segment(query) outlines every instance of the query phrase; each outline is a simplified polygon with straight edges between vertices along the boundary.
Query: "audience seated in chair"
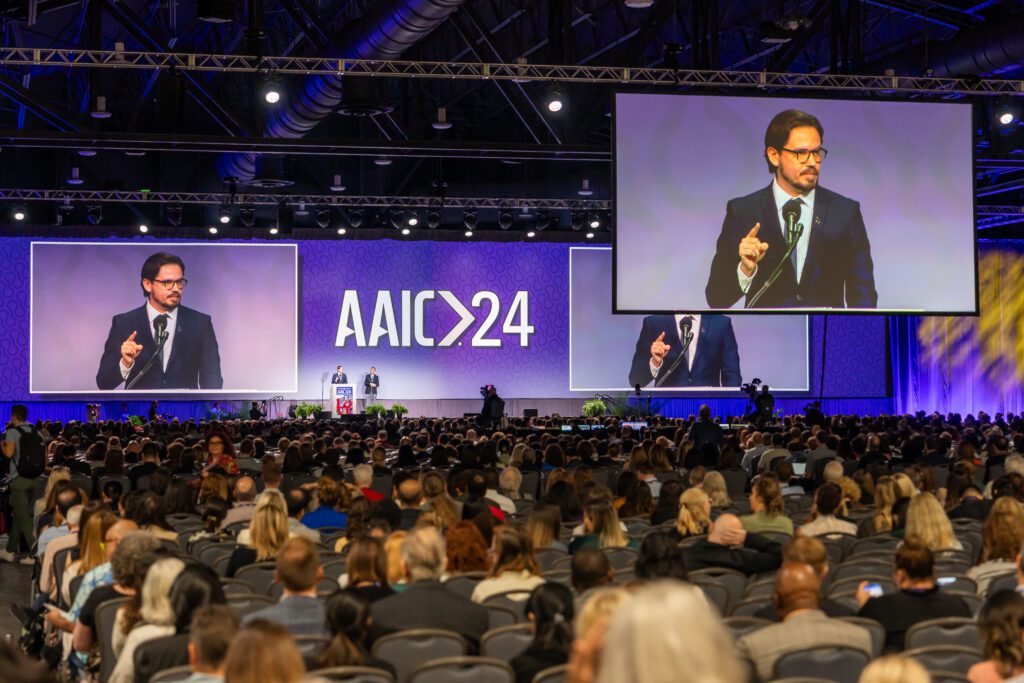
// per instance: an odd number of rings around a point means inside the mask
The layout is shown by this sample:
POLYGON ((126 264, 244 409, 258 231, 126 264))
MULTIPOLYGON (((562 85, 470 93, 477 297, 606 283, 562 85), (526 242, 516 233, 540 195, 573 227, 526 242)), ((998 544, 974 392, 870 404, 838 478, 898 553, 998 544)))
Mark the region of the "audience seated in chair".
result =
POLYGON ((310 540, 302 537, 293 537, 285 541, 277 555, 275 565, 275 580, 283 585, 283 595, 277 604, 246 615, 242 621, 243 628, 260 619, 282 625, 292 636, 327 636, 324 602, 316 596, 316 585, 324 575, 317 548, 310 540))

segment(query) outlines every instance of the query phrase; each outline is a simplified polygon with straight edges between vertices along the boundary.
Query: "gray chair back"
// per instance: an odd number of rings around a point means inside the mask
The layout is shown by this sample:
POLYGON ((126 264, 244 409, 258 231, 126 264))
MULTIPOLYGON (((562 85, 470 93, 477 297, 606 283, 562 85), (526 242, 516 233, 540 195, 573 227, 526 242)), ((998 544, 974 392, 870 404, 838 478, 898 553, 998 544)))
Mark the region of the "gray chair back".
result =
POLYGON ((547 668, 537 673, 534 677, 531 683, 564 683, 567 679, 568 665, 561 665, 547 668))
POLYGON ((985 594, 990 595, 1003 590, 1015 590, 1017 585, 1016 576, 1015 572, 1012 571, 998 576, 992 579, 989 584, 985 594))
POLYGON ((821 647, 808 649, 783 655, 776 662, 774 670, 773 680, 789 677, 808 676, 824 678, 839 683, 857 683, 862 672, 869 660, 868 654, 858 649, 838 647, 821 647))
POLYGON ((517 590, 512 591, 507 591, 493 595, 485 599, 482 604, 486 607, 497 605, 507 608, 515 614, 517 623, 525 623, 527 620, 525 612, 526 603, 531 591, 517 590))
POLYGON ((535 556, 540 567, 543 572, 553 569, 555 565, 558 561, 568 557, 567 553, 559 549, 553 548, 543 548, 535 551, 535 556))
POLYGON ((886 635, 885 627, 880 623, 872 619, 855 616, 837 617, 837 618, 849 623, 857 625, 867 630, 871 638, 873 657, 880 657, 883 652, 886 635))
POLYGON ((395 683, 395 678, 390 672, 380 669, 362 666, 341 666, 314 670, 309 673, 310 678, 317 678, 344 683, 395 683))
POLYGON ((905 650, 902 655, 916 660, 920 663, 930 672, 950 672, 965 675, 972 666, 982 661, 985 657, 973 648, 951 645, 936 645, 905 650))
POLYGON ((253 594, 227 594, 228 605, 231 610, 240 620, 250 614, 275 604, 275 600, 265 595, 253 594))
POLYGON ((980 654, 983 653, 983 640, 977 623, 973 620, 965 618, 949 617, 927 620, 916 624, 907 630, 905 638, 905 649, 913 649, 931 646, 950 645, 972 648, 980 654))
POLYGON ((465 598, 470 599, 477 584, 486 577, 486 573, 482 572, 467 573, 454 575, 445 580, 443 584, 445 588, 465 598))
POLYGON ((149 683, 176 683, 180 681, 184 681, 192 675, 192 671, 190 665, 185 665, 163 670, 157 673, 149 679, 149 683))
POLYGON ((729 631, 735 640, 737 640, 746 634, 751 633, 765 626, 771 625, 773 622, 766 619, 749 616, 732 616, 727 618, 723 619, 723 623, 729 631))
POLYGON ((243 567, 238 570, 235 575, 236 579, 248 583, 252 589, 252 593, 264 595, 269 595, 271 587, 275 580, 276 564, 273 562, 262 562, 243 567))
POLYGON ((508 662, 520 654, 529 646, 533 639, 534 631, 532 624, 517 624, 510 626, 504 627, 486 632, 481 639, 480 650, 482 656, 493 658, 508 662))
POLYGON ((687 580, 698 585, 710 577, 715 583, 725 586, 729 593, 729 607, 742 599, 746 589, 747 577, 740 572, 732 569, 718 568, 707 568, 688 572, 687 580))
POLYGON ((707 599, 718 609, 720 615, 725 615, 729 614, 730 604, 730 598, 729 589, 723 584, 711 578, 706 578, 699 581, 694 582, 702 591, 707 599))
POLYGON ((101 683, 106 683, 112 673, 117 660, 113 647, 113 631, 115 627, 117 610, 129 602, 129 598, 125 597, 105 601, 97 607, 95 615, 95 628, 101 655, 101 666, 99 676, 101 683))
POLYGON ((410 676, 409 683, 515 683, 515 673, 507 662, 485 657, 458 656, 439 659, 424 664, 410 676))
POLYGON ((488 629, 492 630, 521 623, 523 621, 512 608, 500 604, 494 603, 489 604, 485 602, 483 605, 488 611, 488 629))
POLYGON ((414 629, 387 635, 380 638, 373 644, 372 656, 389 663, 395 668, 398 683, 408 683, 413 672, 427 662, 438 658, 463 656, 467 652, 468 644, 462 636, 453 632, 436 629, 414 629))

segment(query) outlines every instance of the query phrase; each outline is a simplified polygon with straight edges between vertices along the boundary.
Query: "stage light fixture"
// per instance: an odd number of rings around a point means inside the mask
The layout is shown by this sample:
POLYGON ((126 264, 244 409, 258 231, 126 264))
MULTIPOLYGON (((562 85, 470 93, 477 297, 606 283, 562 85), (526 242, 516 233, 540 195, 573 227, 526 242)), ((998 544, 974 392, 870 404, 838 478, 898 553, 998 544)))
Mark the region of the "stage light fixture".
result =
POLYGON ((571 229, 574 231, 579 231, 583 229, 584 223, 584 215, 577 213, 573 213, 571 216, 571 229))
POLYGON ((587 232, 585 236, 586 236, 587 239, 591 239, 594 237, 594 233, 592 232, 587 232))
POLYGON ((21 205, 18 205, 13 208, 12 215, 13 219, 17 221, 24 221, 27 215, 25 207, 21 205))
POLYGON ((392 165, 392 159, 384 156, 381 156, 374 159, 374 164, 383 167, 392 165))
POLYGON ((581 196, 589 196, 593 195, 593 191, 590 187, 589 183, 589 179, 585 178, 582 181, 581 187, 576 192, 581 196))
POLYGON ((1015 119, 1015 116, 1013 112, 1005 110, 998 114, 998 120, 1000 124, 1005 125, 1009 125, 1013 123, 1015 119))
POLYGON ((526 235, 529 238, 533 238, 536 236, 536 232, 532 230, 531 230, 527 232, 526 235))
POLYGON ((88 222, 92 225, 98 225, 103 221, 102 210, 102 206, 98 204, 88 206, 86 216, 88 222))
POLYGON ((106 108, 106 98, 103 96, 96 96, 94 109, 90 112, 90 116, 95 119, 107 119, 111 117, 111 113, 106 108))
POLYGON ((342 176, 339 174, 333 174, 333 182, 328 188, 333 192, 343 192, 346 190, 346 186, 342 182, 342 176))
POLYGON ((239 214, 240 222, 247 228, 252 228, 255 222, 255 207, 243 207, 239 209, 239 214))
POLYGON ((309 215, 309 210, 308 210, 305 202, 299 202, 297 207, 293 211, 293 217, 304 217, 309 215))
POLYGON ((210 234, 214 235, 218 234, 218 228, 215 226, 210 226, 208 229, 210 234))
POLYGON ((391 211, 388 215, 388 221, 394 229, 401 230, 405 227, 405 222, 403 213, 399 211, 391 211))
POLYGON ((401 233, 401 234, 406 236, 410 234, 411 230, 408 228, 402 228, 401 233))
POLYGON ((474 210, 468 210, 464 212, 463 223, 468 231, 472 231, 476 228, 478 221, 478 213, 474 210))
POLYGON ((67 183, 71 185, 79 185, 84 182, 80 175, 80 171, 79 167, 72 167, 70 171, 70 175, 67 179, 67 183))
POLYGON ((409 226, 414 227, 418 225, 419 221, 418 215, 415 211, 411 211, 407 213, 406 221, 409 226))
POLYGON ((466 238, 472 238, 474 234, 475 233, 471 230, 467 230, 464 234, 466 238))
POLYGON ((554 87, 549 90, 546 99, 545 105, 548 111, 552 113, 559 113, 564 109, 566 102, 564 95, 560 89, 554 87))
POLYGON ((452 127, 452 123, 447 120, 446 110, 443 106, 437 109, 437 119, 431 124, 434 129, 439 130, 447 130, 452 127))
POLYGON ((282 98, 282 89, 278 78, 274 74, 270 74, 264 77, 261 90, 264 101, 268 104, 277 104, 282 98))
POLYGON ((86 157, 91 157, 96 156, 96 151, 91 149, 81 149, 77 151, 79 156, 86 157))
POLYGON ((599 216, 595 213, 590 215, 589 220, 589 225, 591 229, 598 229, 601 224, 599 216))
POLYGON ((145 224, 140 224, 138 228, 139 232, 144 234, 148 233, 149 229, 147 225, 145 224))
POLYGON ((508 230, 512 225, 513 221, 513 217, 511 213, 507 211, 503 211, 499 213, 498 224, 499 222, 499 227, 503 230, 508 230))
POLYGON ((430 229, 434 229, 438 228, 441 224, 441 216, 439 211, 435 210, 432 210, 427 213, 426 219, 427 223, 427 227, 430 229))
POLYGON ((551 217, 547 212, 543 212, 538 215, 537 230, 542 231, 547 229, 551 224, 551 217))
POLYGON ((327 207, 319 207, 316 211, 316 216, 315 220, 318 227, 325 229, 329 226, 331 222, 330 209, 327 207))
POLYGON ((219 222, 226 225, 230 222, 231 218, 231 209, 225 206, 220 208, 219 213, 219 222))
POLYGON ((279 228, 276 226, 272 226, 269 230, 269 234, 275 236, 280 233, 279 232, 279 228))
POLYGON ((345 235, 347 231, 345 227, 339 227, 337 230, 337 234, 340 235, 345 235))
POLYGON ((179 205, 170 205, 166 207, 166 213, 167 221, 173 226, 177 227, 181 225, 183 208, 179 205))
POLYGON ((363 225, 364 219, 362 210, 358 209, 354 209, 349 211, 348 210, 349 224, 352 228, 357 229, 363 225))
POLYGON ((627 8, 636 9, 645 9, 651 7, 653 4, 654 0, 624 0, 624 4, 627 8))
POLYGON ((125 151, 125 155, 129 157, 143 157, 147 154, 145 150, 129 150, 125 151))

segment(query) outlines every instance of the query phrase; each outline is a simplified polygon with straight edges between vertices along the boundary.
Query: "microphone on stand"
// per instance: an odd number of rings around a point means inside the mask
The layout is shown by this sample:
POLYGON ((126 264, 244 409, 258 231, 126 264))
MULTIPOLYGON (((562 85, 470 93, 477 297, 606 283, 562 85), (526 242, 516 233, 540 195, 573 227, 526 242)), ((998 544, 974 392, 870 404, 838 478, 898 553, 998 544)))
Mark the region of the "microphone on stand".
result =
POLYGON ((154 320, 154 327, 156 334, 157 346, 153 354, 137 375, 125 386, 125 390, 131 390, 150 369, 153 365, 161 356, 163 348, 169 336, 167 329, 167 315, 159 315, 154 320))
POLYGON ((781 273, 782 269, 795 249, 804 229, 802 224, 797 223, 801 210, 801 201, 793 197, 782 206, 782 213, 785 224, 785 237, 787 249, 770 276, 755 295, 746 303, 745 308, 752 308, 760 299, 777 279, 781 273))
POLYGON ((660 388, 675 371, 683 360, 687 358, 689 346, 691 345, 693 338, 692 328, 693 320, 692 316, 686 316, 680 321, 679 328, 682 335, 683 345, 682 350, 680 354, 669 368, 664 374, 659 374, 659 378, 655 384, 655 388, 660 388))

